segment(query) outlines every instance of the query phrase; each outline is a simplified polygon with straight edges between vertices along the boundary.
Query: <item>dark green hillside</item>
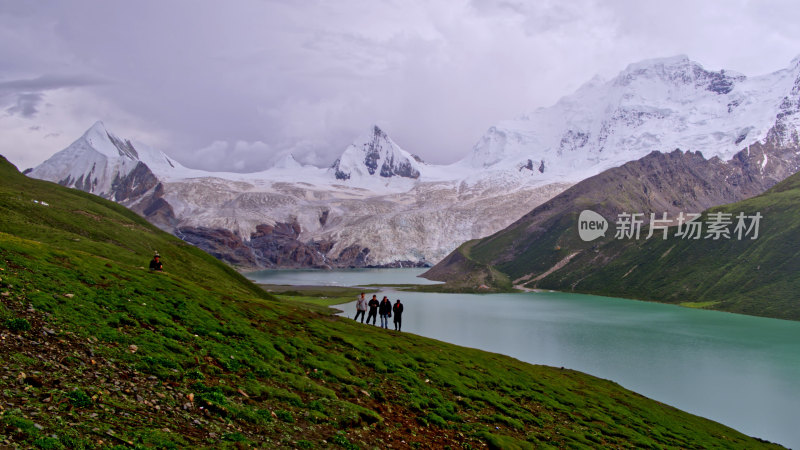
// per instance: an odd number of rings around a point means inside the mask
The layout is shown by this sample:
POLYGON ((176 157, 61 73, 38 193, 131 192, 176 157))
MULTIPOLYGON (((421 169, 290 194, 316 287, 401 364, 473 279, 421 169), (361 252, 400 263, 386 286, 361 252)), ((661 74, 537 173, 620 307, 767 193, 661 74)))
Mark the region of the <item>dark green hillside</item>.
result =
POLYGON ((740 202, 714 208, 704 213, 704 222, 710 212, 727 212, 734 216, 741 212, 749 215, 761 212, 759 239, 683 240, 675 237, 673 229, 668 240, 656 239, 635 241, 613 240, 599 247, 596 252, 586 252, 576 257, 562 269, 536 283, 540 287, 636 298, 674 303, 695 303, 699 306, 747 314, 795 320, 800 320, 800 211, 800 174, 794 174, 762 195, 740 202))
POLYGON ((316 307, 275 299, 212 257, 159 230, 118 205, 84 193, 24 177, 0 157, 0 447, 79 448, 109 447, 164 448, 206 447, 321 448, 457 448, 610 447, 756 448, 771 446, 723 426, 642 397, 611 382, 572 371, 526 364, 511 358, 357 324, 348 319, 334 317, 316 307), (166 273, 150 273, 144 268, 155 249, 163 256, 166 273))

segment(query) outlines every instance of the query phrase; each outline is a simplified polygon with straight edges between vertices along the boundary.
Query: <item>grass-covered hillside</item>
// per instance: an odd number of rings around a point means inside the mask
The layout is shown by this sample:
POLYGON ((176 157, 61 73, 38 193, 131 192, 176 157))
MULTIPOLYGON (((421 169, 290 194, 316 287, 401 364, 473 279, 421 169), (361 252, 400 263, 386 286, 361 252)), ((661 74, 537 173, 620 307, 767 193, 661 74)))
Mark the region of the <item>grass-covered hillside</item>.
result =
POLYGON ((702 221, 708 223, 708 213, 730 213, 734 223, 729 227, 733 238, 688 240, 675 237, 675 226, 669 231, 669 239, 663 240, 660 233, 648 240, 608 240, 593 251, 577 255, 563 268, 532 284, 539 287, 661 301, 747 314, 795 320, 800 320, 800 190, 800 174, 794 174, 762 195, 747 200, 710 209, 703 214, 702 221), (736 222, 735 218, 740 212, 750 216, 759 213, 763 216, 759 224, 758 239, 748 237, 739 241, 733 233, 736 222))
POLYGON ((698 152, 684 152, 677 150, 667 153, 654 152, 642 158, 605 171, 582 181, 534 209, 507 228, 487 237, 464 244, 425 274, 427 278, 447 282, 449 290, 467 290, 483 284, 494 290, 510 290, 514 286, 543 276, 579 253, 594 250, 600 241, 585 242, 578 237, 577 222, 582 210, 589 209, 607 218, 614 218, 622 212, 643 213, 647 221, 651 212, 659 216, 666 211, 673 218, 680 212, 698 212, 718 205, 736 202, 762 193, 792 173, 788 167, 773 171, 763 171, 759 163, 767 158, 771 161, 789 161, 796 150, 768 148, 759 144, 740 152, 727 163, 717 158, 707 159, 698 152))
POLYGON ((723 426, 642 397, 610 382, 569 370, 530 365, 502 356, 367 326, 329 315, 323 308, 275 298, 208 255, 159 230, 124 208, 94 196, 25 177, 0 157, 0 447, 79 448, 110 447, 165 448, 247 446, 270 448, 388 448, 669 447, 757 448, 769 445, 723 426), (150 273, 145 267, 155 249, 162 255, 166 273, 150 273))

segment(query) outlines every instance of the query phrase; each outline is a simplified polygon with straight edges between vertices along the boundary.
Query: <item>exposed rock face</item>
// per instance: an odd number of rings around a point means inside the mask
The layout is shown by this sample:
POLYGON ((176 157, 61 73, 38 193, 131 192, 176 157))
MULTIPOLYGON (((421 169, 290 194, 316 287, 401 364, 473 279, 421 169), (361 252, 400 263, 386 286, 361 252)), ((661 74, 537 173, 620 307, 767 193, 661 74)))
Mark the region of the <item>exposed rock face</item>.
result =
POLYGON ((204 227, 180 227, 175 231, 179 237, 220 259, 238 267, 253 269, 276 268, 326 268, 401 267, 416 267, 419 263, 409 261, 399 261, 384 265, 370 265, 368 259, 369 249, 353 245, 346 247, 333 258, 327 256, 336 243, 329 241, 316 241, 304 242, 300 241, 301 226, 296 222, 271 225, 264 224, 256 226, 256 231, 246 240, 226 229, 211 229, 204 227))
POLYGON ((260 267, 326 267, 325 257, 313 244, 309 245, 298 240, 301 230, 300 224, 295 223, 278 223, 274 225, 260 225, 256 227, 256 231, 250 235, 250 239, 247 244, 253 251, 260 267))
POLYGON ((160 182, 151 189, 143 193, 139 193, 119 200, 122 204, 146 218, 150 222, 162 229, 166 231, 173 232, 178 223, 178 220, 171 205, 164 199, 165 191, 163 183, 160 182))
POLYGON ((145 164, 139 161, 133 170, 127 174, 123 175, 118 173, 112 182, 110 195, 113 195, 113 200, 120 202, 127 200, 136 199, 143 195, 158 184, 159 180, 145 164))
POLYGON ((181 227, 176 230, 176 235, 185 241, 190 243, 200 248, 215 257, 236 266, 245 267, 257 267, 255 256, 251 248, 245 246, 240 237, 225 229, 212 229, 200 227, 181 227))

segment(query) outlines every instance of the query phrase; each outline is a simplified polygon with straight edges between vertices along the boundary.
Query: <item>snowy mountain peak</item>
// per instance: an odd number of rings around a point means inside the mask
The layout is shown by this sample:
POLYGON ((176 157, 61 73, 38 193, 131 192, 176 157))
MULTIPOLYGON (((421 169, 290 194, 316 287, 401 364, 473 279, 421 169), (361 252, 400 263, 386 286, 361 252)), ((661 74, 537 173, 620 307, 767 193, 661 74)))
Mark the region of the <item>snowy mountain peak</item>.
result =
POLYGON ((738 151, 756 142, 763 142, 771 136, 782 146, 800 141, 800 59, 790 68, 752 78, 728 70, 710 71, 683 55, 647 60, 632 64, 608 82, 594 78, 550 107, 540 108, 518 119, 501 122, 490 128, 461 163, 474 168, 517 169, 537 179, 560 179, 577 180, 646 155, 653 151, 671 151, 677 148, 701 152, 708 157, 718 156, 725 161, 738 151))
POLYGON ((164 177, 188 171, 184 167, 168 158, 164 153, 140 144, 134 145, 130 140, 122 139, 108 131, 102 122, 98 121, 93 125, 79 138, 63 150, 55 154, 29 173, 31 177, 55 181, 63 185, 76 188, 108 198, 117 198, 128 193, 133 189, 149 188, 153 186, 157 175, 164 177))
POLYGON ((386 178, 398 177, 416 179, 420 177, 422 165, 419 160, 401 148, 382 130, 375 124, 368 133, 359 137, 354 143, 347 147, 339 159, 335 161, 331 168, 336 178, 340 180, 348 180, 355 177, 361 178, 378 176, 386 178))
POLYGON ((734 87, 736 83, 745 79, 743 75, 733 72, 723 70, 716 72, 705 70, 702 65, 691 60, 686 55, 680 55, 672 57, 647 60, 629 65, 615 80, 615 85, 622 86, 637 85, 642 86, 648 83, 655 82, 673 86, 692 88, 702 88, 719 95, 728 94, 734 87))
POLYGON ((658 71, 666 69, 675 70, 696 64, 685 54, 681 54, 672 56, 647 59, 629 64, 621 73, 626 73, 653 70, 658 71))
POLYGON ((125 141, 108 132, 102 121, 96 121, 71 147, 75 146, 93 150, 107 157, 122 157, 135 160, 140 158, 130 141, 125 141))

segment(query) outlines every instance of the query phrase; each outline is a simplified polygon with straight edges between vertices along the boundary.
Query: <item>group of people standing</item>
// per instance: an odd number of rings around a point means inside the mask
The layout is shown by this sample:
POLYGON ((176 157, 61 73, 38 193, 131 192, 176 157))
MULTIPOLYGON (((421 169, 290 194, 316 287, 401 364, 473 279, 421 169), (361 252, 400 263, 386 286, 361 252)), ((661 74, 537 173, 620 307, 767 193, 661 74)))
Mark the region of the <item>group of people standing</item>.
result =
POLYGON ((369 310, 366 321, 369 325, 370 319, 372 319, 372 325, 376 324, 376 316, 380 316, 381 328, 388 328, 388 319, 394 315, 394 326, 396 331, 401 331, 402 317, 404 306, 398 298, 394 306, 386 296, 379 302, 375 294, 368 302, 365 297, 365 293, 362 292, 356 302, 356 314, 353 320, 358 320, 360 315, 363 324, 365 313, 369 310))

